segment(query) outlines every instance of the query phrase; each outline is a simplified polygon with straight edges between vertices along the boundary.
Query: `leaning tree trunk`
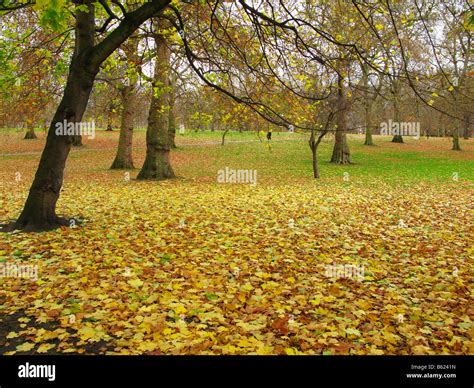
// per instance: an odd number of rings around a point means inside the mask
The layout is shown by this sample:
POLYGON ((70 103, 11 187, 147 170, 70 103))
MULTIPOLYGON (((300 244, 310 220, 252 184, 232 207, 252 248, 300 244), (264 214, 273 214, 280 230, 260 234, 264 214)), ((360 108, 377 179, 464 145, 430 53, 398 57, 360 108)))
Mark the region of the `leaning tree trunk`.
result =
POLYGON ((24 139, 37 139, 37 137, 35 133, 34 127, 30 127, 26 133, 24 139))
POLYGON ((134 169, 132 150, 134 123, 134 113, 136 97, 136 85, 131 82, 131 85, 125 86, 121 91, 123 106, 119 139, 119 143, 116 156, 110 169, 134 169))
POLYGON ((347 141, 347 137, 345 132, 347 128, 346 118, 347 106, 343 82, 343 78, 339 75, 338 82, 338 89, 337 112, 337 117, 336 122, 337 126, 335 136, 335 142, 331 159, 331 163, 344 164, 351 164, 350 154, 350 150, 347 141))
POLYGON ((46 142, 35 177, 23 210, 18 219, 14 224, 8 226, 7 229, 20 229, 26 231, 41 231, 50 230, 68 224, 67 220, 56 216, 56 206, 62 185, 65 165, 73 140, 73 136, 56 134, 57 124, 62 125, 64 121, 72 123, 80 122, 86 108, 96 74, 100 70, 98 66, 92 69, 87 64, 87 56, 83 55, 85 50, 94 45, 94 17, 93 6, 89 5, 89 12, 77 12, 76 25, 81 28, 81 32, 76 34, 76 51, 71 62, 69 74, 63 97, 51 123, 46 142))
POLYGON ((169 124, 169 82, 168 71, 170 63, 170 51, 166 44, 165 37, 156 33, 155 38, 157 56, 154 73, 153 92, 148 118, 146 159, 137 179, 142 180, 162 180, 176 177, 170 163, 170 147, 168 130, 169 124), (155 93, 155 89, 160 89, 156 92, 155 93))

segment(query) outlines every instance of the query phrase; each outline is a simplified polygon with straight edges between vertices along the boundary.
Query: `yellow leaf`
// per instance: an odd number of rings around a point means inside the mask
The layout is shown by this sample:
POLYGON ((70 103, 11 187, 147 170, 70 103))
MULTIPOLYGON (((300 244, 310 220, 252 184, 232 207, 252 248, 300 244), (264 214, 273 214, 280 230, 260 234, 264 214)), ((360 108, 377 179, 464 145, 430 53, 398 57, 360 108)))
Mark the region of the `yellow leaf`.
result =
POLYGON ((186 313, 187 310, 186 309, 183 305, 178 305, 180 306, 177 306, 174 310, 177 315, 180 315, 186 313))
POLYGON ((133 287, 138 288, 142 286, 144 282, 139 279, 135 279, 133 280, 129 280, 128 283, 129 284, 133 287))
POLYGON ((38 349, 37 352, 40 353, 45 353, 49 351, 51 349, 55 347, 55 345, 53 344, 49 344, 45 343, 47 344, 41 344, 38 349))
POLYGON ((158 344, 151 341, 144 341, 143 343, 142 341, 138 347, 138 350, 143 351, 141 352, 153 351, 157 349, 158 348, 158 344))
POLYGON ((92 327, 82 327, 78 332, 79 335, 82 340, 87 340, 91 339, 95 336, 96 332, 92 327))
POLYGON ((18 351, 27 352, 31 350, 35 347, 35 344, 27 342, 26 342, 22 344, 17 346, 16 349, 18 351))

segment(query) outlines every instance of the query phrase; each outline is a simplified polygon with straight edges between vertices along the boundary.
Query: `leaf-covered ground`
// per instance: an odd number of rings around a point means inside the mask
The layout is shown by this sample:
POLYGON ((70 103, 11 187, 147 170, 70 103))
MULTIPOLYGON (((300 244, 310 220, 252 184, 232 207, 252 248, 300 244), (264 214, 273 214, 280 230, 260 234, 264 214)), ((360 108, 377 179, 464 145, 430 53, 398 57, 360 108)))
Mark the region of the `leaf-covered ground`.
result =
MULTIPOLYGON (((137 182, 121 172, 107 170, 115 152, 73 152, 68 163, 65 184, 58 208, 59 213, 75 218, 79 227, 38 234, 0 234, 0 263, 38 265, 38 280, 0 278, 0 352, 7 354, 44 353, 173 354, 473 354, 472 297, 473 261, 473 147, 468 144, 462 153, 444 152, 450 141, 436 139, 398 146, 385 142, 374 148, 359 148, 360 138, 352 140, 355 166, 332 166, 322 161, 322 181, 311 180, 309 149, 304 141, 275 142, 271 153, 261 142, 221 146, 184 147, 173 154, 173 162, 180 179, 167 182, 137 182), (257 168, 257 186, 217 184, 217 168, 239 168, 257 168), (327 265, 364 265, 364 279, 327 277, 327 265), (427 165, 435 166, 421 177, 417 174, 427 165)), ((4 222, 18 216, 34 173, 38 154, 0 157, 0 217, 4 222)), ((321 161, 327 159, 331 144, 322 144, 321 161)), ((137 150, 136 165, 141 165, 143 151, 137 150)), ((21 142, 22 151, 0 149, 4 153, 26 151, 21 142)))

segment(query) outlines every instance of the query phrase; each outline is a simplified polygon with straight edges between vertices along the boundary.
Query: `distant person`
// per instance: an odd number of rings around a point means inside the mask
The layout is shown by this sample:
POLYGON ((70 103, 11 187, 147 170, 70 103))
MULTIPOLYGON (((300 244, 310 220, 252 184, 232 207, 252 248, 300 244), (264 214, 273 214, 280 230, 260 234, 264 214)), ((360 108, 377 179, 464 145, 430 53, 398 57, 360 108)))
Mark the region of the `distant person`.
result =
POLYGON ((268 130, 267 135, 267 140, 270 141, 271 141, 272 135, 272 130, 270 130, 272 129, 268 130))

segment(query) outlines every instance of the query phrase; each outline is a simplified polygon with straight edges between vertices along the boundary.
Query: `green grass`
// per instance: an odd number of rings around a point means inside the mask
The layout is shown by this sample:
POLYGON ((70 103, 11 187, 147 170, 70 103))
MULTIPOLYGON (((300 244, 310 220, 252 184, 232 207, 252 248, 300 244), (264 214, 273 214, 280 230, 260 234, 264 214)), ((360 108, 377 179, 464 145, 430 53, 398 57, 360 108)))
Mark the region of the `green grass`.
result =
MULTIPOLYGON (((372 181, 382 180, 388 183, 396 183, 402 181, 413 183, 422 181, 453 182, 453 174, 457 173, 460 181, 474 181, 474 161, 472 157, 472 147, 459 154, 450 150, 450 139, 437 139, 429 140, 430 144, 434 144, 446 152, 423 150, 423 139, 417 144, 394 145, 386 138, 376 138, 377 147, 364 147, 362 137, 349 137, 349 142, 353 164, 349 165, 337 165, 329 163, 333 145, 329 140, 321 144, 318 153, 322 181, 338 179, 342 180, 344 173, 348 173, 351 181, 359 180, 372 181), (407 150, 408 147, 419 147, 419 149, 407 150)), ((228 143, 224 146, 214 146, 186 148, 180 148, 176 152, 188 155, 195 161, 206 159, 204 164, 192 163, 184 167, 186 175, 213 176, 218 169, 227 167, 236 168, 257 169, 260 177, 284 179, 311 178, 312 169, 311 154, 305 135, 278 134, 273 140, 270 151, 266 142, 238 143, 228 143), (293 141, 285 141, 292 136, 293 141)), ((227 140, 255 139, 256 134, 241 134, 231 133, 227 140)), ((217 134, 205 133, 193 134, 194 139, 199 138, 203 141, 212 139, 217 134)))

